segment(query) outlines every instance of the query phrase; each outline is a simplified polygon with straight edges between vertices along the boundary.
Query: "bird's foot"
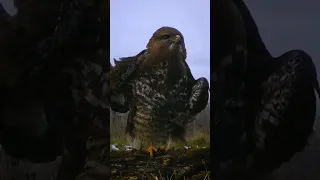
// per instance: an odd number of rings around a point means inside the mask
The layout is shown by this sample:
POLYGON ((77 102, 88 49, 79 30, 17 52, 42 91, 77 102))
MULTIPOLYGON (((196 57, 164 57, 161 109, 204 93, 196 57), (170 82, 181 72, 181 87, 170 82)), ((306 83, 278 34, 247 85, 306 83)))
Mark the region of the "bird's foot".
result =
POLYGON ((166 153, 168 150, 169 149, 165 146, 162 145, 158 147, 157 151, 160 153, 166 153))
POLYGON ((169 149, 165 146, 162 145, 158 147, 158 150, 163 151, 167 151, 169 149))
POLYGON ((151 159, 153 157, 153 153, 156 152, 157 152, 157 148, 155 146, 151 145, 146 149, 146 152, 150 155, 151 159))

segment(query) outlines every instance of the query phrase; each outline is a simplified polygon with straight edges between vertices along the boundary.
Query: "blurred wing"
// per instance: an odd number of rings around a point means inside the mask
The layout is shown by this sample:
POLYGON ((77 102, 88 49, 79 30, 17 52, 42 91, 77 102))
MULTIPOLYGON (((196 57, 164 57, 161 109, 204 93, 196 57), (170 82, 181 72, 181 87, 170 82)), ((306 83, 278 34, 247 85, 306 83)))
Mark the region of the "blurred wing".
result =
POLYGON ((316 100, 314 90, 314 82, 317 77, 312 60, 305 52, 297 50, 295 51, 291 51, 284 54, 275 60, 279 62, 274 72, 269 76, 268 80, 264 83, 262 100, 260 106, 261 106, 261 110, 255 122, 255 146, 257 150, 255 154, 256 166, 262 170, 269 171, 276 169, 285 161, 289 161, 293 156, 297 152, 303 151, 309 137, 312 133, 315 120, 316 110, 316 100))

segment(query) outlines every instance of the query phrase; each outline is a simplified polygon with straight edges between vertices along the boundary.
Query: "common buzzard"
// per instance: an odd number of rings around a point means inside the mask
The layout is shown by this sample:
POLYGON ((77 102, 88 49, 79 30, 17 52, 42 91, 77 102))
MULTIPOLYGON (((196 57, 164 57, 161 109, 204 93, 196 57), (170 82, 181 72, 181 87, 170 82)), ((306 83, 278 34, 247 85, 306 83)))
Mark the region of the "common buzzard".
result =
MULTIPOLYGON (((157 146, 166 146, 168 139, 173 138, 183 139, 185 125, 190 122, 191 117, 194 116, 204 109, 208 101, 208 93, 209 85, 207 79, 203 77, 195 80, 185 60, 187 56, 183 35, 177 29, 170 27, 162 27, 155 32, 147 45, 147 49, 142 51, 136 56, 124 58, 120 58, 121 61, 115 61, 115 66, 111 70, 111 90, 114 97, 118 97, 122 94, 125 99, 121 102, 128 102, 130 110, 126 130, 134 139, 133 147, 137 148, 143 148, 157 146)), ((118 102, 119 98, 111 98, 112 105, 113 109, 118 102)))

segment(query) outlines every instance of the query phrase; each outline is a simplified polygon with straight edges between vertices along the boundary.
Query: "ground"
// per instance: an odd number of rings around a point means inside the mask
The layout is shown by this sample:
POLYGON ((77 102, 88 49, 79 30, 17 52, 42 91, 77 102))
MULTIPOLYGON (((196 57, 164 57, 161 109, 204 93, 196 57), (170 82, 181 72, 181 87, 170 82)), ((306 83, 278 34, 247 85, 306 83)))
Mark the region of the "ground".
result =
POLYGON ((150 155, 147 152, 135 149, 128 151, 122 149, 123 145, 119 144, 117 146, 119 150, 110 152, 111 176, 111 180, 160 180, 200 180, 210 180, 210 148, 209 146, 210 142, 209 137, 201 136, 197 136, 197 138, 193 138, 188 144, 192 149, 186 150, 183 145, 173 144, 167 152, 161 151, 157 151, 151 159, 150 155))
POLYGON ((204 148, 200 148, 192 149, 191 150, 177 149, 175 150, 171 149, 167 152, 155 153, 153 158, 149 157, 149 156, 146 152, 137 150, 128 151, 122 150, 116 151, 112 151, 110 155, 111 157, 111 179, 118 180, 128 180, 139 179, 172 180, 187 179, 198 180, 209 179, 210 171, 209 169, 210 165, 210 148, 204 148))

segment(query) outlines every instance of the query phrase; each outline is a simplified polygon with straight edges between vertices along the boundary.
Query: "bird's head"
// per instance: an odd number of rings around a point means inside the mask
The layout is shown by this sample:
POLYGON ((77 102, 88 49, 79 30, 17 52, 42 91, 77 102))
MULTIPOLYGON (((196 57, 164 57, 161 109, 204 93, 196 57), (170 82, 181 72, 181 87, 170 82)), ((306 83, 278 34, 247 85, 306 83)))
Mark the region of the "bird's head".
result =
POLYGON ((181 60, 185 60, 187 55, 184 40, 184 38, 181 32, 174 28, 170 27, 161 27, 155 32, 149 41, 147 45, 147 49, 150 54, 158 59, 165 59, 173 57, 175 59, 177 58, 181 60))

